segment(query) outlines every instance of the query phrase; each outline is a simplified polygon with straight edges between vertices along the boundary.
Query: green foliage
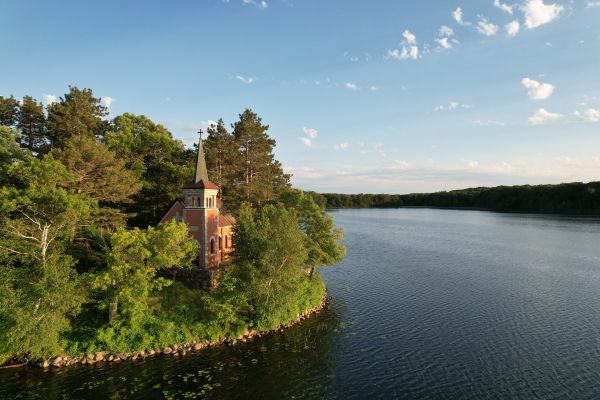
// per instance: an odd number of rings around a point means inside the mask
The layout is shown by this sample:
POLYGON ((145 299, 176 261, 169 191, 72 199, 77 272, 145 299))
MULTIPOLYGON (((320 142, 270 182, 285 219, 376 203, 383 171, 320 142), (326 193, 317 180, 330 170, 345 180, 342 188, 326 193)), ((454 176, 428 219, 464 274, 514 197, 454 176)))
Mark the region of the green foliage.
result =
POLYGON ((295 189, 285 192, 279 197, 279 201, 288 209, 295 210, 299 219, 299 223, 301 230, 306 234, 305 246, 308 251, 308 255, 303 265, 307 267, 326 266, 330 266, 341 261, 345 252, 344 246, 340 243, 343 239, 343 231, 335 227, 333 219, 330 215, 326 214, 324 209, 319 206, 314 200, 314 196, 300 190, 295 189))
POLYGON ((153 226, 181 193, 181 186, 193 176, 195 153, 163 127, 142 116, 123 114, 110 122, 105 119, 107 111, 89 89, 69 88, 69 92, 45 111, 41 103, 26 95, 20 105, 13 97, 0 99, 0 364, 15 354, 39 359, 65 351, 74 355, 97 350, 132 351, 165 346, 198 338, 214 339, 240 336, 249 329, 268 330, 294 319, 299 313, 318 304, 324 293, 323 281, 313 267, 339 262, 343 253, 340 234, 324 211, 322 196, 289 190, 289 178, 273 155, 275 141, 267 135, 268 128, 254 112, 246 109, 228 133, 222 120, 210 130, 205 146, 211 178, 222 187, 223 199, 229 211, 235 213, 243 203, 236 230, 236 256, 220 274, 218 286, 209 290, 193 289, 165 277, 178 268, 193 268, 192 260, 198 256, 197 244, 184 224, 173 222, 145 229, 124 228, 153 226))
POLYGON ((69 90, 59 101, 48 106, 48 138, 53 147, 62 147, 70 138, 92 137, 103 136, 107 128, 107 122, 102 119, 108 114, 106 107, 101 105, 101 100, 95 97, 90 89, 80 89, 70 85, 69 90))
POLYGON ((483 209, 505 212, 528 212, 570 214, 600 214, 600 182, 579 183, 575 182, 556 185, 540 185, 502 186, 489 188, 483 187, 444 192, 400 195, 377 194, 360 194, 356 195, 334 194, 322 194, 327 200, 327 207, 334 208, 377 208, 411 206, 430 207, 483 209))
POLYGON ((258 329, 272 329, 299 312, 297 303, 306 298, 306 291, 314 284, 303 270, 304 263, 309 257, 307 245, 307 234, 300 229, 298 215, 294 210, 288 210, 282 204, 265 205, 260 211, 253 211, 247 206, 243 207, 239 214, 235 232, 236 244, 233 273, 244 285, 243 290, 247 291, 248 302, 252 308, 252 317, 258 329))
POLYGON ((46 149, 47 141, 46 137, 47 133, 47 123, 43 105, 30 96, 25 96, 22 101, 18 109, 16 125, 20 132, 20 141, 21 146, 33 152, 38 153, 42 152, 46 149))
POLYGON ((14 167, 14 165, 24 161, 31 155, 20 148, 17 142, 19 135, 17 131, 13 129, 4 126, 0 126, 0 185, 8 185, 11 181, 9 174, 10 169, 14 167))
POLYGON ((45 156, 41 161, 32 157, 21 163, 13 164, 9 169, 8 174, 14 185, 0 187, 0 253, 9 254, 26 262, 34 260, 43 263, 52 255, 61 254, 65 244, 71 241, 81 226, 87 222, 95 203, 85 196, 78 195, 63 187, 64 182, 72 181, 72 177, 61 163, 49 156, 45 156))
POLYGON ((208 128, 208 136, 203 145, 205 151, 209 176, 221 189, 224 206, 230 211, 236 213, 242 203, 247 202, 254 206, 259 206, 275 198, 290 187, 290 175, 284 173, 281 163, 275 159, 273 151, 276 143, 268 134, 269 125, 263 125, 260 117, 250 109, 246 109, 243 113, 239 115, 239 120, 232 125, 233 131, 229 134, 222 119, 217 124, 208 128))
POLYGON ((8 127, 12 127, 16 122, 17 115, 18 111, 18 101, 12 96, 6 98, 0 95, 0 125, 8 127))
POLYGON ((181 189, 185 182, 191 179, 193 172, 194 153, 186 149, 182 141, 173 139, 171 133, 162 126, 154 123, 146 117, 126 113, 114 119, 111 131, 106 134, 105 141, 108 148, 115 152, 119 159, 124 160, 126 166, 136 177, 142 185, 141 191, 132 197, 132 202, 126 206, 126 211, 133 215, 129 222, 132 226, 143 227, 157 223, 164 213, 181 194, 181 189))
POLYGON ((74 178, 74 179, 64 185, 78 194, 84 194, 97 201, 100 206, 94 213, 96 226, 109 232, 125 223, 126 215, 117 208, 120 204, 133 202, 130 197, 139 191, 141 187, 132 173, 125 168, 125 163, 104 145, 97 142, 95 138, 83 136, 65 140, 63 148, 54 148, 51 154, 65 165, 74 178))
POLYGON ((207 131, 208 136, 203 144, 209 176, 211 180, 218 185, 221 189, 222 198, 225 205, 229 205, 236 197, 232 191, 234 182, 236 181, 236 171, 240 170, 240 159, 237 146, 232 134, 228 132, 222 119, 220 119, 217 124, 209 127, 207 131))
POLYGON ((143 314, 148 311, 148 300, 151 293, 169 285, 172 281, 156 276, 158 270, 175 267, 188 267, 197 252, 197 243, 189 236, 187 225, 172 221, 154 228, 150 227, 146 230, 135 229, 131 230, 119 229, 111 237, 111 250, 108 256, 108 269, 97 275, 94 280, 93 287, 105 294, 101 304, 109 310, 109 322, 113 322, 118 316, 123 323, 131 323, 140 319, 143 314), (122 310, 117 314, 118 306, 122 310))
POLYGON ((64 350, 60 338, 70 327, 70 318, 76 314, 85 298, 81 280, 72 268, 73 261, 70 257, 60 256, 52 256, 43 263, 36 261, 18 267, 5 265, 0 268, 0 364, 14 354, 24 354, 31 358, 41 358, 59 354, 64 350))

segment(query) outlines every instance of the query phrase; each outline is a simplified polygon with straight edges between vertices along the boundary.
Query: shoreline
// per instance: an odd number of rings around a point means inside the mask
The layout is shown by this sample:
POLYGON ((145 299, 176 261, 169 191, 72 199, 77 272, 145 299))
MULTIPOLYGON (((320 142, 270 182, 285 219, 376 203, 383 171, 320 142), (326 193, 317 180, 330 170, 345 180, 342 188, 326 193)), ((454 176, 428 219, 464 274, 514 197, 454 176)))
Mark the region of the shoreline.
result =
POLYGON ((162 355, 175 357, 184 356, 189 353, 196 352, 206 348, 227 345, 231 346, 241 343, 245 343, 253 340, 273 333, 280 332, 297 325, 328 307, 329 299, 326 292, 319 305, 303 312, 290 321, 281 325, 273 330, 260 332, 252 330, 248 331, 236 338, 222 338, 212 341, 204 339, 200 340, 193 339, 191 343, 174 344, 160 348, 129 352, 123 352, 101 351, 93 353, 89 353, 81 357, 72 357, 68 355, 62 355, 51 357, 45 360, 33 360, 18 364, 0 366, 0 369, 19 368, 30 366, 47 370, 53 368, 59 368, 77 365, 90 365, 103 362, 116 363, 126 361, 133 361, 162 355))

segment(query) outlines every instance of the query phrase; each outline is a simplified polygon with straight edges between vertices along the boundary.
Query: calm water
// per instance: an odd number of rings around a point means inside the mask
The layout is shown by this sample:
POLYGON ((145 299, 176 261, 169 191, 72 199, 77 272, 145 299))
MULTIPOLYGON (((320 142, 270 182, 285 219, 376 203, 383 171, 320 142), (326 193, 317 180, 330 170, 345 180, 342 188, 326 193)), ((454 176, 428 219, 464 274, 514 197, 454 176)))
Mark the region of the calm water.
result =
POLYGON ((298 398, 371 399, 375 398, 438 399, 483 399, 508 398, 531 399, 600 399, 600 220, 593 219, 420 209, 351 210, 334 212, 337 223, 345 229, 348 254, 343 263, 324 273, 332 300, 330 309, 294 329, 234 348, 211 349, 179 359, 159 358, 110 366, 102 365, 47 371, 28 369, 0 372, 0 398, 81 399, 114 398, 226 398, 285 399, 298 398))

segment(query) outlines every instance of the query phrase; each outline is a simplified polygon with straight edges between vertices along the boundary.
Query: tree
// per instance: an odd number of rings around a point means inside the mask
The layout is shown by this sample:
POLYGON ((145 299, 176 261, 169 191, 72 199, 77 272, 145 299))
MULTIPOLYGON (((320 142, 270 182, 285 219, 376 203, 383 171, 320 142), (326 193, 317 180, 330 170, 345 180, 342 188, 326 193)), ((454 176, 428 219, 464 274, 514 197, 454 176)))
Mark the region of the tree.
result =
POLYGON ((17 116, 18 108, 18 101, 12 96, 6 98, 0 95, 0 125, 4 126, 11 127, 15 125, 17 116))
POLYGON ((233 125, 233 135, 236 146, 239 152, 240 168, 236 172, 236 181, 233 186, 237 195, 232 199, 235 207, 245 201, 258 206, 268 200, 275 198, 280 192, 289 187, 290 176, 284 173, 281 165, 274 157, 273 151, 276 141, 268 136, 268 125, 262 125, 262 120, 251 109, 247 109, 239 116, 240 120, 233 125))
POLYGON ((108 115, 107 108, 101 105, 101 100, 93 96, 91 89, 80 89, 71 85, 68 93, 61 97, 59 102, 48 105, 48 137, 53 147, 62 147, 70 138, 95 137, 103 136, 108 126, 106 122, 102 118, 108 115))
POLYGON ((85 196, 76 194, 60 185, 72 179, 64 166, 50 156, 46 156, 41 160, 30 156, 6 166, 10 184, 0 187, 0 283, 0 362, 12 354, 28 354, 33 357, 44 357, 61 352, 59 340, 60 334, 69 328, 69 318, 77 313, 84 298, 79 279, 73 269, 74 260, 63 253, 79 228, 89 220, 90 211, 94 206, 94 202, 85 196))
POLYGON ((8 264, 0 265, 0 364, 14 354, 25 355, 32 359, 43 358, 62 353, 61 335, 70 328, 70 319, 78 313, 82 304, 86 299, 81 280, 73 268, 74 260, 68 256, 52 254, 44 264, 34 261, 29 264, 16 266, 8 264))
POLYGON ((28 149, 33 152, 38 153, 44 150, 47 143, 46 132, 46 117, 44 111, 43 105, 29 96, 25 96, 18 110, 16 125, 21 134, 19 142, 21 146, 28 149))
POLYGON ((14 165, 24 161, 31 156, 26 151, 19 147, 17 142, 19 135, 17 131, 13 129, 4 126, 0 126, 0 185, 6 185, 13 180, 9 175, 9 171, 14 165))
POLYGON ((258 329, 271 329, 293 315, 283 316, 289 314, 290 306, 300 301, 301 294, 298 289, 302 286, 304 280, 308 279, 302 271, 302 265, 307 256, 305 245, 305 234, 298 228, 298 220, 294 212, 286 210, 281 204, 266 205, 259 210, 254 211, 246 204, 240 210, 235 231, 235 247, 233 272, 244 285, 258 329))
POLYGON ((181 189, 185 182, 191 179, 193 172, 195 156, 192 151, 187 150, 181 141, 173 139, 172 135, 164 126, 156 124, 146 117, 126 113, 115 118, 113 122, 111 131, 106 134, 105 141, 108 148, 115 152, 118 158, 124 161, 127 168, 133 172, 142 185, 141 191, 132 198, 133 202, 128 205, 126 211, 134 215, 129 221, 131 225, 141 227, 156 224, 162 216, 177 198, 181 196, 181 189))
POLYGON ((95 206, 95 202, 87 197, 77 194, 62 185, 75 180, 60 162, 48 155, 41 160, 31 157, 23 163, 16 164, 8 170, 14 184, 0 188, 0 252, 9 253, 26 263, 34 260, 44 266, 52 253, 61 254, 65 243, 70 242, 82 225, 88 223, 90 214, 95 206))
POLYGON ((236 157, 237 153, 233 135, 227 131, 222 119, 220 119, 217 124, 209 127, 207 131, 208 135, 203 144, 205 152, 207 165, 210 179, 220 187, 223 201, 226 206, 228 203, 230 185, 235 181, 235 173, 240 167, 239 157, 236 157))
POLYGON ((310 269, 310 276, 312 277, 317 266, 330 266, 341 261, 345 253, 345 249, 341 242, 343 239, 343 231, 335 227, 333 218, 325 212, 325 210, 316 203, 311 195, 297 189, 293 189, 283 193, 278 200, 289 210, 295 210, 297 214, 300 228, 306 235, 305 245, 307 250, 307 257, 304 261, 303 265, 310 269))
POLYGON ((155 228, 150 227, 146 230, 135 229, 131 230, 119 229, 112 235, 110 252, 108 256, 109 266, 107 270, 97 275, 94 280, 93 287, 102 292, 104 298, 101 304, 108 309, 108 320, 112 325, 118 317, 127 322, 138 320, 147 311, 149 294, 153 291, 159 290, 173 282, 156 275, 159 270, 175 267, 190 268, 192 259, 197 256, 197 242, 190 237, 187 225, 172 221, 166 224, 162 224, 155 228))
POLYGON ((74 137, 66 141, 61 149, 56 148, 52 150, 51 154, 63 163, 74 179, 64 183, 65 187, 72 189, 75 193, 86 195, 96 200, 100 206, 94 213, 96 222, 99 227, 108 231, 113 231, 116 227, 124 225, 126 216, 119 208, 122 203, 131 203, 131 196, 140 191, 141 185, 133 174, 126 169, 124 160, 119 158, 103 144, 97 142, 95 137, 74 137))

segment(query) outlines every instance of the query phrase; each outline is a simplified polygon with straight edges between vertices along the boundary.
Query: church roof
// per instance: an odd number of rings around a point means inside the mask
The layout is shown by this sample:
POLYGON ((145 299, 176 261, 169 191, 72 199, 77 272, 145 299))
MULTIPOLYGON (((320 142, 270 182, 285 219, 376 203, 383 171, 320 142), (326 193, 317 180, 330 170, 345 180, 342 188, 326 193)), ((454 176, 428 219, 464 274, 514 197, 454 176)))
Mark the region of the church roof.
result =
POLYGON ((230 214, 220 214, 218 223, 219 227, 231 226, 235 226, 236 220, 234 216, 230 214))
POLYGON ((184 189, 213 189, 218 190, 219 188, 217 185, 209 181, 208 177, 208 173, 206 164, 205 155, 203 148, 202 141, 202 132, 200 129, 199 133, 200 135, 198 145, 198 150, 196 162, 195 173, 193 182, 188 182, 184 185, 184 189))
POLYGON ((217 185, 207 180, 202 179, 198 182, 189 182, 184 185, 184 189, 213 189, 218 190, 219 188, 217 185))
POLYGON ((202 132, 200 129, 200 135, 198 145, 198 150, 196 164, 195 172, 194 183, 198 183, 202 181, 209 182, 205 156, 202 143, 202 132))

